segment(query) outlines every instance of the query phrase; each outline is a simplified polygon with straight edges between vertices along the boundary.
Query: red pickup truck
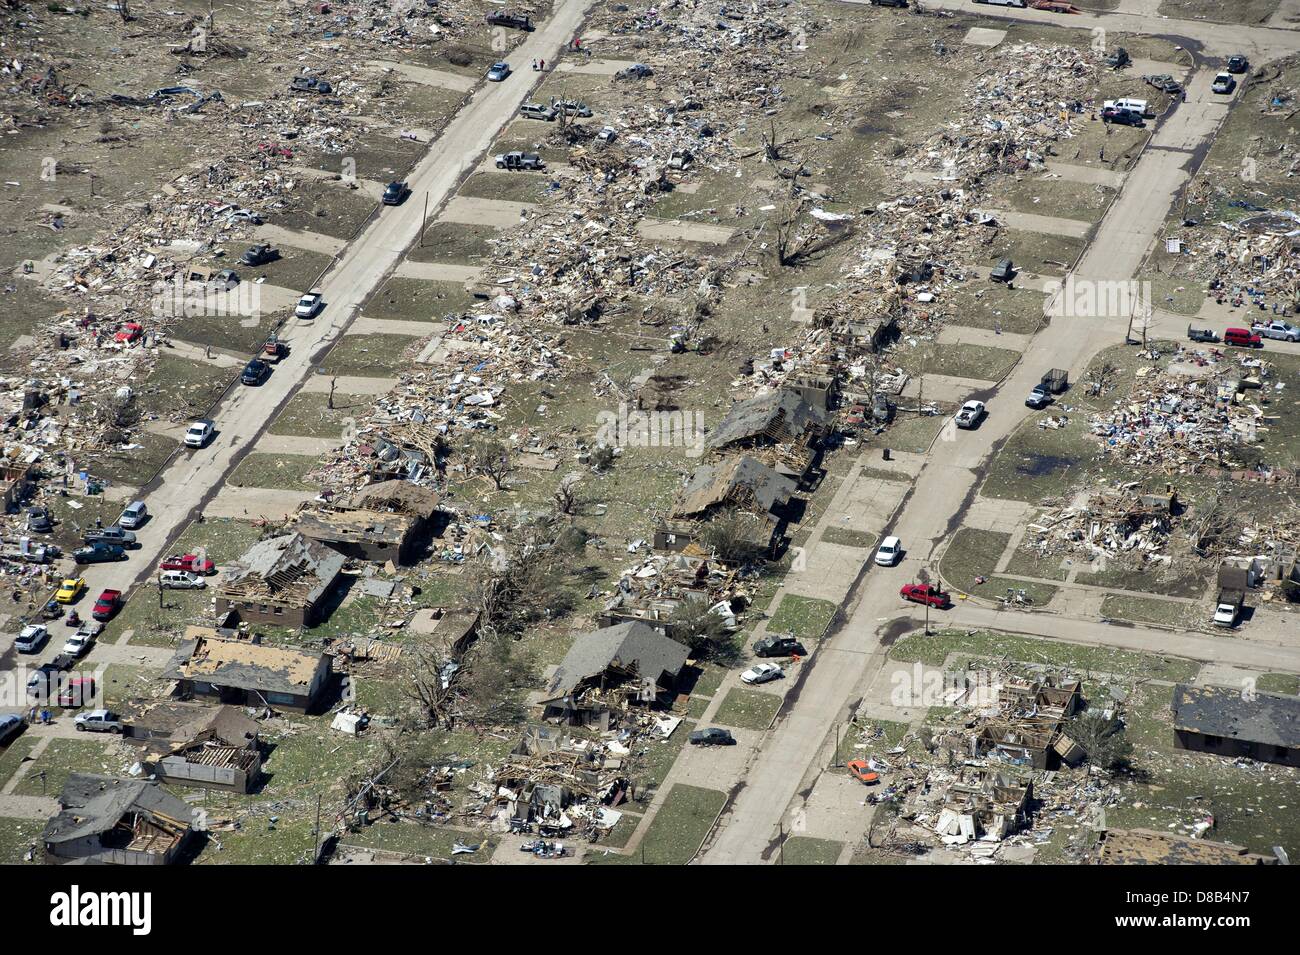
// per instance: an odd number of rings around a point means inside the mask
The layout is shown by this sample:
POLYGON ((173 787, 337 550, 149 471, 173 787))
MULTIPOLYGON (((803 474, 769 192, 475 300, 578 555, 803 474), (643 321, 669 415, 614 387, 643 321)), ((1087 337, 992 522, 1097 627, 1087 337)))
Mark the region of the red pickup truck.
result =
POLYGON ((929 605, 936 608, 943 608, 949 605, 951 596, 930 584, 910 583, 904 585, 900 590, 900 596, 906 600, 929 605))
POLYGON ((216 566, 211 559, 192 554, 187 554, 182 556, 176 555, 169 556, 160 563, 159 569, 163 571, 184 571, 204 575, 210 575, 216 572, 216 566))

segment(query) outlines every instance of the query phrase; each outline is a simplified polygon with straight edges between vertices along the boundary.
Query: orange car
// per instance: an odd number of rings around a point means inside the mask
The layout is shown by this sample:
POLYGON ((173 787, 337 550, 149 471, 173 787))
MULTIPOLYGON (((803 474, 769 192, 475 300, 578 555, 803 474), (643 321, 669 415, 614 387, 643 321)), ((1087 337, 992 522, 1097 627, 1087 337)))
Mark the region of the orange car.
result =
POLYGON ((856 759, 848 762, 847 767, 851 775, 860 781, 865 785, 873 785, 879 782, 879 774, 869 769, 869 765, 867 761, 862 759, 856 759))

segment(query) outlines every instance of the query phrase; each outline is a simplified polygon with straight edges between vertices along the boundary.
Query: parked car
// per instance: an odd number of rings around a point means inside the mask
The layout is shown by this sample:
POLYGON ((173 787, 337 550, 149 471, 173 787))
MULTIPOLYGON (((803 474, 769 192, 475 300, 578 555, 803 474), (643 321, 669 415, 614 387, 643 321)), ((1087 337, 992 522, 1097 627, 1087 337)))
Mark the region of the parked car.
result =
POLYGON ((491 82, 499 82, 503 81, 511 74, 512 70, 507 62, 495 62, 486 74, 486 79, 491 82))
POLYGON ((1300 341, 1300 328, 1280 320, 1252 324, 1251 331, 1265 338, 1293 342, 1300 341))
POLYGON ((69 655, 75 659, 85 655, 93 646, 96 637, 79 630, 65 641, 62 652, 69 655))
POLYGON ((26 519, 26 530, 32 533, 51 533, 55 527, 50 514, 45 507, 36 506, 28 509, 26 519))
POLYGON ((801 643, 793 637, 767 637, 756 642, 752 648, 755 655, 761 657, 777 657, 806 656, 807 652, 801 643))
POLYGON ((313 290, 301 296, 295 308, 296 317, 304 319, 310 319, 320 312, 323 306, 323 293, 317 290, 313 290))
POLYGON ((519 111, 520 115, 526 118, 545 121, 549 122, 555 120, 557 114, 555 110, 549 106, 543 104, 532 102, 521 104, 519 111))
POLYGON ((1229 94, 1236 88, 1236 80, 1229 72, 1220 72, 1216 76, 1211 86, 1212 92, 1216 94, 1229 94))
POLYGON ((632 79, 642 79, 647 78, 653 75, 653 69, 647 65, 642 63, 634 63, 629 66, 622 69, 615 73, 615 79, 623 80, 632 79))
POLYGON ((536 171, 544 169, 546 164, 539 154, 519 151, 512 151, 495 156, 495 166, 499 169, 529 171, 536 171))
POLYGON ((1145 121, 1141 115, 1135 112, 1115 107, 1104 107, 1101 114, 1103 122, 1139 127, 1145 127, 1145 121))
POLYGON ((1001 6, 1024 9, 1027 5, 1027 0, 973 0, 974 3, 1001 6))
POLYGON ((201 577, 191 572, 182 570, 162 571, 159 577, 159 586, 168 589, 202 589, 206 587, 206 581, 201 577))
POLYGON ((69 671, 75 666, 77 657, 65 651, 60 651, 49 664, 61 672, 69 671))
POLYGON ((1012 260, 1008 258, 1004 258, 999 261, 991 271, 989 277, 991 281, 1007 283, 1011 282, 1016 274, 1012 260))
POLYGON ((1263 348, 1263 341, 1261 336, 1245 328, 1234 327, 1226 329, 1223 336, 1223 341, 1225 345, 1241 347, 1263 348))
POLYGON ((900 596, 905 600, 929 605, 936 608, 945 608, 951 603, 949 594, 930 584, 914 583, 904 584, 900 591, 900 596))
POLYGON ((247 386, 259 386, 270 373, 270 366, 260 359, 253 359, 246 364, 240 376, 241 383, 247 386))
POLYGON ((4 714, 0 716, 0 745, 5 745, 12 741, 22 730, 25 724, 23 719, 19 716, 12 714, 4 714))
POLYGON ((93 700, 96 692, 96 683, 94 677, 76 677, 66 680, 60 687, 56 700, 57 705, 64 708, 80 708, 93 700))
POLYGON ((121 592, 114 589, 106 589, 101 594, 92 608, 92 617, 96 620, 106 622, 112 619, 121 607, 121 592))
POLYGON ((1182 92, 1182 85, 1171 74, 1155 74, 1144 77, 1145 83, 1170 95, 1176 95, 1182 92))
POLYGON ((987 413, 985 403, 977 400, 967 400, 955 416, 955 423, 958 428, 965 429, 973 429, 977 427, 987 413))
POLYGON ((72 551, 72 558, 76 564, 88 564, 126 560, 128 556, 123 546, 101 542, 72 551))
POLYGON ((144 524, 148 517, 148 511, 145 502, 137 500, 130 503, 123 511, 119 518, 118 525, 124 528, 133 530, 138 528, 144 524))
POLYGON ((487 24, 493 26, 500 26, 530 32, 534 29, 529 16, 524 14, 507 12, 498 10, 487 14, 485 18, 487 24))
POLYGON ((617 137, 617 131, 613 126, 606 125, 597 133, 595 138, 599 141, 606 143, 612 143, 617 137))
POLYGON ((1189 325, 1187 334, 1189 339, 1194 342, 1205 343, 1218 343, 1220 339, 1219 335, 1212 330, 1195 328, 1189 325))
POLYGON ((193 554, 171 555, 162 560, 159 567, 159 571, 182 571, 204 575, 209 575, 216 572, 216 565, 211 559, 193 554))
POLYGON ((1243 55, 1233 55, 1228 58, 1226 66, 1227 72, 1234 74, 1245 74, 1249 69, 1249 61, 1247 57, 1243 55))
POLYGON ((187 447, 202 448, 215 432, 214 422, 208 419, 201 419, 191 423, 184 436, 183 442, 187 447))
POLYGON ((1026 406, 1036 409, 1040 409, 1052 403, 1054 399, 1048 386, 1040 382, 1040 383, 1034 386, 1029 395, 1025 400, 1026 406))
POLYGON ((864 759, 854 759, 845 764, 852 777, 865 785, 873 785, 879 782, 879 774, 871 769, 868 761, 864 759))
POLYGON ((407 198, 410 193, 410 189, 405 181, 395 181, 388 184, 384 191, 381 201, 385 205, 395 206, 400 204, 407 198))
POLYGON ((319 78, 298 76, 291 79, 290 88, 293 91, 314 93, 320 95, 329 95, 332 91, 331 83, 319 78))
POLYGON ((743 683, 752 685, 765 683, 784 677, 784 671, 780 666, 768 663, 759 663, 743 672, 740 678, 743 683))
POLYGON ((29 700, 43 704, 48 701, 53 694, 57 692, 62 671, 57 668, 53 663, 45 663, 30 673, 26 683, 26 693, 29 700))
POLYGON ((109 709, 97 709, 76 715, 73 722, 75 731, 123 733, 124 725, 119 716, 109 709))
POLYGON ((54 595, 54 600, 62 604, 74 603, 80 596, 86 585, 84 578, 64 578, 59 588, 54 595))
POLYGON ((93 546, 97 543, 115 544, 128 548, 138 545, 135 533, 123 529, 117 525, 87 531, 83 538, 86 544, 93 546))
POLYGON ((556 101, 551 104, 556 111, 565 115, 583 118, 590 118, 593 114, 591 108, 585 103, 578 101, 556 101))
POLYGON ((1114 53, 1107 56, 1105 60, 1106 65, 1113 69, 1121 69, 1131 63, 1131 58, 1125 47, 1117 47, 1114 53))
POLYGON ((899 562, 903 553, 900 539, 895 536, 888 536, 880 544, 874 558, 875 564, 882 566, 893 566, 899 562))
POLYGON ((693 731, 688 735, 688 742, 693 745, 734 745, 736 741, 729 730, 714 727, 693 731))
POLYGON ((264 243, 251 246, 241 257, 240 263, 250 266, 259 266, 274 261, 280 257, 279 251, 269 244, 264 243))
POLYGON ((286 343, 280 340, 273 334, 264 342, 260 356, 262 360, 271 364, 278 364, 280 360, 289 353, 289 349, 286 343))
POLYGON ((42 624, 31 624, 23 627, 15 641, 14 646, 15 650, 20 653, 29 654, 38 652, 48 638, 48 628, 42 624))

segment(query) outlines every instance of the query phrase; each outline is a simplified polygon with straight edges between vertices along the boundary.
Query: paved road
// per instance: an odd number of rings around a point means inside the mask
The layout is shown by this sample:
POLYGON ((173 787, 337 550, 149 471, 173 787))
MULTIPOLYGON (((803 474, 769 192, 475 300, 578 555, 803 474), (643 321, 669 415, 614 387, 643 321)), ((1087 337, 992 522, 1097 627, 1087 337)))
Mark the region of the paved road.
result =
MULTIPOLYGON (((807 789, 819 768, 809 766, 837 720, 845 718, 848 702, 861 696, 884 661, 881 608, 897 607, 897 588, 923 570, 932 570, 935 548, 957 528, 996 449, 1030 413, 1020 400, 1049 368, 1067 368, 1075 380, 1099 351, 1122 340, 1129 324, 1127 315, 1094 317, 1057 317, 1033 339, 1023 358, 997 392, 1010 396, 1008 401, 989 400, 990 415, 977 431, 955 432, 928 457, 898 518, 885 532, 899 535, 908 551, 900 567, 887 570, 866 565, 861 580, 843 608, 848 618, 815 655, 793 704, 765 741, 745 776, 745 784, 701 860, 707 864, 761 864, 796 793, 807 789)), ((1135 276, 1177 193, 1192 171, 1194 148, 1210 140, 1228 111, 1224 101, 1208 92, 1214 68, 1196 70, 1188 83, 1188 99, 1162 122, 1072 274, 1077 279, 1128 281, 1135 276)), ((1278 650, 1277 668, 1295 670, 1298 664, 1296 654, 1278 650)), ((1112 630, 1098 627, 1097 636, 1112 630)))
MULTIPOLYGON (((591 0, 560 0, 552 17, 508 56, 518 71, 502 83, 486 83, 452 120, 407 179, 413 193, 402 206, 384 209, 346 249, 321 284, 326 306, 312 323, 291 319, 282 336, 292 348, 265 384, 256 388, 236 387, 216 411, 217 435, 205 449, 181 452, 144 496, 152 517, 138 534, 141 546, 128 561, 85 568, 89 596, 78 605, 84 616, 93 597, 106 588, 125 590, 151 576, 168 545, 218 489, 284 403, 314 372, 327 348, 342 336, 363 302, 393 268, 419 234, 426 194, 430 216, 450 197, 464 175, 478 166, 490 145, 543 76, 529 71, 532 59, 557 60, 564 45, 579 31, 591 0)), ((58 625, 58 633, 39 657, 15 658, 10 652, 14 634, 0 636, 0 650, 7 664, 44 662, 59 652, 65 628, 58 625)))

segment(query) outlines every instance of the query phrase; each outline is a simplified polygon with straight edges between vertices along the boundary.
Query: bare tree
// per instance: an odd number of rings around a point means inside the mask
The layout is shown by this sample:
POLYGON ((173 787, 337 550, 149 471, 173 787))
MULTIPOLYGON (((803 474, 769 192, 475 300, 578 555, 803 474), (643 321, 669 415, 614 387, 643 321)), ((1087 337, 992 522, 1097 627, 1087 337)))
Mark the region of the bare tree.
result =
POLYGON ((808 206, 806 199, 798 199, 787 204, 779 221, 775 227, 774 251, 778 265, 782 267, 792 267, 801 265, 850 239, 855 232, 848 223, 820 224, 806 213, 808 206))
POLYGON ((574 472, 566 475, 560 482, 554 494, 555 504, 560 513, 567 516, 572 516, 580 509, 582 502, 579 488, 582 477, 580 473, 574 472))
POLYGON ((1119 367, 1109 360, 1103 360, 1100 364, 1089 370, 1086 380, 1088 387, 1088 394, 1094 396, 1102 395, 1114 385, 1119 373, 1119 367))
POLYGON ((750 513, 733 508, 719 513, 710 520, 699 526, 698 537, 701 543, 724 562, 738 564, 750 563, 764 558, 768 552, 767 542, 772 531, 765 521, 750 513))
POLYGON ((483 475, 491 479, 496 489, 501 490, 507 477, 517 469, 506 443, 494 438, 481 437, 472 441, 469 453, 469 464, 471 472, 483 475))

